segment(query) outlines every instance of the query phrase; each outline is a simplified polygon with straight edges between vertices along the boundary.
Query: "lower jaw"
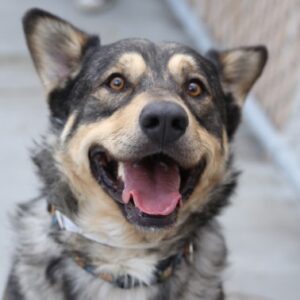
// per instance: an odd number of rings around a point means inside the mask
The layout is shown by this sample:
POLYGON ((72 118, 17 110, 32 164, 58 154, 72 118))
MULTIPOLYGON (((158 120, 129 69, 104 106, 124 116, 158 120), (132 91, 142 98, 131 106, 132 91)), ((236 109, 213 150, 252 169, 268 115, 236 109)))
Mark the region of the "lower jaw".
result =
POLYGON ((134 205, 131 200, 127 205, 119 204, 121 210, 127 220, 131 223, 145 229, 165 229, 169 228, 173 225, 174 225, 177 219, 178 207, 171 213, 169 215, 163 216, 151 215, 144 213, 134 206, 134 205))

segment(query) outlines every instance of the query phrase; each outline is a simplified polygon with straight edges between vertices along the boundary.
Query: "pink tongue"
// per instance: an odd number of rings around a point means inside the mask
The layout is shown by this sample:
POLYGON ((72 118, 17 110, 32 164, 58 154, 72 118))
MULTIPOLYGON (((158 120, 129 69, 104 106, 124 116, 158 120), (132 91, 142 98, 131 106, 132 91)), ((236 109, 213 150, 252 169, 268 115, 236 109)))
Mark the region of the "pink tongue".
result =
POLYGON ((170 215, 181 201, 181 196, 179 192, 180 178, 178 167, 174 164, 167 164, 157 161, 148 161, 150 162, 137 164, 128 163, 124 163, 124 188, 122 196, 123 201, 127 204, 130 200, 132 198, 136 207, 143 212, 150 215, 170 215))

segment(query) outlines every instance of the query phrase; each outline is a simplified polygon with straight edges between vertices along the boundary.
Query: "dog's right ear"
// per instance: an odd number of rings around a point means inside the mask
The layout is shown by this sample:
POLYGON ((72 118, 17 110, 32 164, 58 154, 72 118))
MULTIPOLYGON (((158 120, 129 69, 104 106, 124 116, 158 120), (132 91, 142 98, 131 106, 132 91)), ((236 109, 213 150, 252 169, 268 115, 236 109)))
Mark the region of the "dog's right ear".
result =
MULTIPOLYGON (((95 37, 89 35, 78 29, 69 23, 49 13, 39 9, 32 9, 26 13, 23 19, 23 23, 27 44, 36 68, 39 75, 45 88, 49 92, 56 87, 64 85, 68 79, 72 78, 79 72, 84 55, 87 50, 91 40, 95 41, 95 37)), ((97 44, 100 42, 97 39, 97 44)))

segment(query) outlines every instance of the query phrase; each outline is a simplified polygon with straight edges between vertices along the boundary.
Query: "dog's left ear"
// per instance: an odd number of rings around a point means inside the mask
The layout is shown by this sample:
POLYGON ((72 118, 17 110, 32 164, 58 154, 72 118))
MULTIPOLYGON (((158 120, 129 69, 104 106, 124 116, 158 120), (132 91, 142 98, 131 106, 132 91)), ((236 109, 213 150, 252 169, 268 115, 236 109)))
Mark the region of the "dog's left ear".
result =
POLYGON ((254 47, 246 47, 238 48, 221 52, 211 50, 207 53, 207 57, 217 66, 221 80, 222 85, 225 93, 231 93, 239 106, 243 104, 246 96, 255 82, 261 74, 267 61, 267 49, 263 46, 258 46, 254 47))
POLYGON ((62 85, 70 78, 76 75, 80 69, 82 59, 87 49, 90 41, 92 37, 78 29, 69 23, 49 13, 39 9, 32 9, 24 16, 23 21, 24 30, 26 37, 28 47, 38 73, 41 78, 43 84, 48 92, 58 86, 62 85))

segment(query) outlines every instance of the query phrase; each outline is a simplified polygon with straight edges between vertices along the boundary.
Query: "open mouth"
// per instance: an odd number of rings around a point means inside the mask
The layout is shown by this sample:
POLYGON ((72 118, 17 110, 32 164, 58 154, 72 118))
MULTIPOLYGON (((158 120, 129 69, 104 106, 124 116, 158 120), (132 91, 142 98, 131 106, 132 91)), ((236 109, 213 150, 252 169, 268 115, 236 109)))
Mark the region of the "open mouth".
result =
POLYGON ((89 155, 91 170, 93 175, 97 181, 112 198, 117 202, 128 221, 137 225, 144 227, 154 227, 159 228, 171 226, 176 222, 177 213, 180 208, 193 191, 205 167, 205 161, 201 161, 196 167, 189 169, 182 168, 176 161, 164 154, 156 154, 148 156, 136 161, 129 161, 121 162, 114 159, 105 151, 100 146, 95 146, 90 149, 89 155))

